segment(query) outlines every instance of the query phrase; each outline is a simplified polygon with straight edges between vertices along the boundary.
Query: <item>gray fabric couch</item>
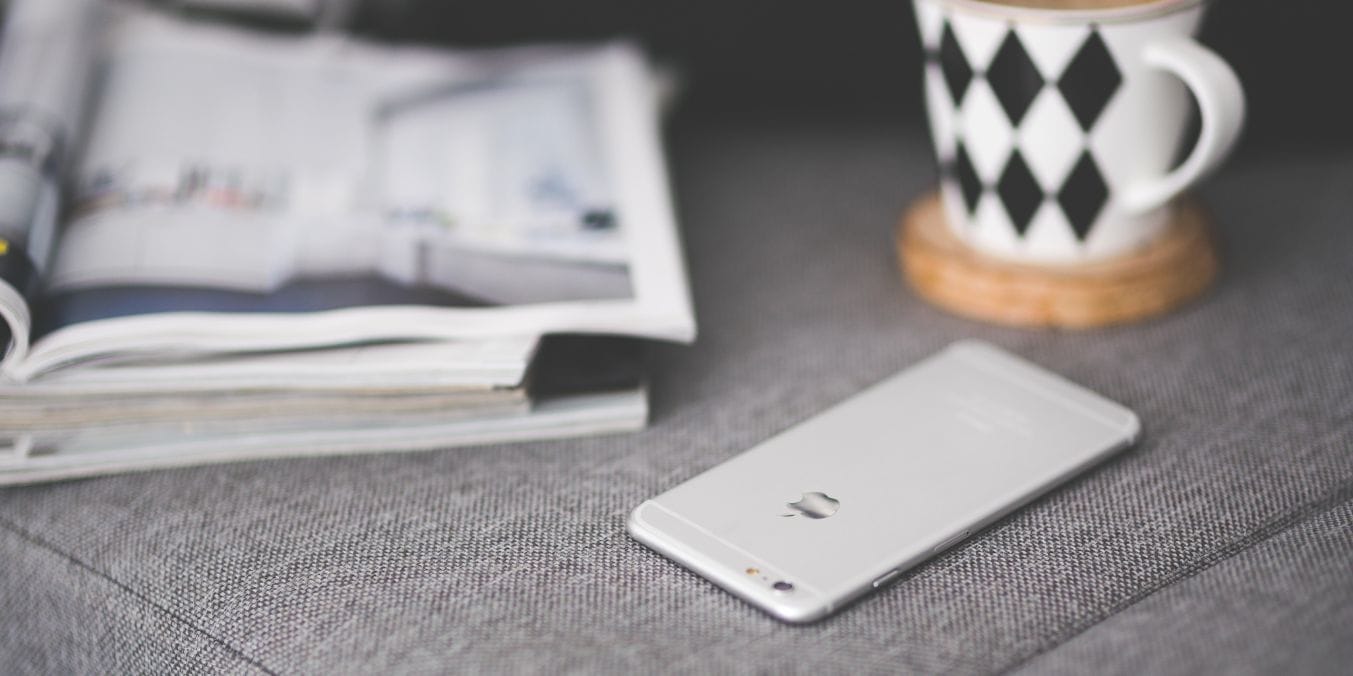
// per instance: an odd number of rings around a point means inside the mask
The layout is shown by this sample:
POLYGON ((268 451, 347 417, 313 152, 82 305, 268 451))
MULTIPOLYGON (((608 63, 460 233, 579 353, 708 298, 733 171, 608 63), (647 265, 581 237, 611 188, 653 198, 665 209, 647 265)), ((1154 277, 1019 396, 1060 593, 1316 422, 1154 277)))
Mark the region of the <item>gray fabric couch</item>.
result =
POLYGON ((1225 275, 1210 296, 1171 317, 1127 328, 1079 333, 999 329, 957 319, 924 305, 901 286, 892 251, 892 226, 906 202, 935 181, 927 142, 918 125, 866 119, 779 120, 751 118, 679 123, 671 140, 675 180, 702 334, 695 347, 657 346, 651 353, 654 419, 649 430, 625 436, 370 457, 260 462, 0 490, 0 672, 13 673, 233 672, 298 673, 471 671, 572 672, 1346 673, 1353 663, 1353 196, 1353 158, 1345 151, 1299 156, 1242 156, 1202 191, 1223 233, 1225 275), (628 539, 624 516, 640 500, 698 473, 943 346, 964 336, 991 340, 1127 404, 1139 412, 1148 432, 1136 449, 1014 515, 838 617, 805 628, 782 625, 628 539))

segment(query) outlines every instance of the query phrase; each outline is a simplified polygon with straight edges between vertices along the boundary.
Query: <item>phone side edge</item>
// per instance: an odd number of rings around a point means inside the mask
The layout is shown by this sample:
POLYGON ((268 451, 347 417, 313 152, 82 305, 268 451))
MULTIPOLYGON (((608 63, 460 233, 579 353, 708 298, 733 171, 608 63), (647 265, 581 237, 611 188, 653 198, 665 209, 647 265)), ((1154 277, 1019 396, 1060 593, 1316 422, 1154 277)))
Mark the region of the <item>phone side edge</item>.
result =
POLYGON ((1045 367, 984 341, 969 339, 952 343, 943 351, 991 374, 1001 377, 1024 389, 1035 392, 1092 415, 1123 436, 1129 448, 1140 440, 1143 427, 1139 416, 1126 406, 1045 367))

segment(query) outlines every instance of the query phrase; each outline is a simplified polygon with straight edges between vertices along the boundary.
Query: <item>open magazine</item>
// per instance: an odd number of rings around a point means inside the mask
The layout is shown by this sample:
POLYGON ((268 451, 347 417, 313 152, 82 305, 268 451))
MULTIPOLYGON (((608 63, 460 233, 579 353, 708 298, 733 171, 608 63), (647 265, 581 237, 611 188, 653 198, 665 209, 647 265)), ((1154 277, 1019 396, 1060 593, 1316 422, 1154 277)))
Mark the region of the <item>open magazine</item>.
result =
POLYGON ((370 45, 339 35, 278 36, 188 22, 134 5, 85 0, 23 0, 11 4, 0 46, 0 333, 6 344, 0 374, 0 482, 267 455, 422 447, 636 427, 645 413, 639 380, 606 392, 571 392, 572 400, 544 402, 527 387, 548 334, 608 334, 689 342, 695 330, 662 157, 653 84, 641 52, 624 42, 590 47, 529 47, 467 52, 370 45))

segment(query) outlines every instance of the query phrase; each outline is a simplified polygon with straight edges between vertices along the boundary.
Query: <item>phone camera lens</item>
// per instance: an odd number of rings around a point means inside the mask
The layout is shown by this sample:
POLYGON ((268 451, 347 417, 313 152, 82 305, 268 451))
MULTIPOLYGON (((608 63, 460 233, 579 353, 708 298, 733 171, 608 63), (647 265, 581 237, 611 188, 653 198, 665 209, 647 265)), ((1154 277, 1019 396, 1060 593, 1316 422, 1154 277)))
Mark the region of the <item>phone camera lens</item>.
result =
POLYGON ((778 592, 787 593, 794 590, 794 586, 792 583, 782 580, 773 583, 772 588, 778 592))

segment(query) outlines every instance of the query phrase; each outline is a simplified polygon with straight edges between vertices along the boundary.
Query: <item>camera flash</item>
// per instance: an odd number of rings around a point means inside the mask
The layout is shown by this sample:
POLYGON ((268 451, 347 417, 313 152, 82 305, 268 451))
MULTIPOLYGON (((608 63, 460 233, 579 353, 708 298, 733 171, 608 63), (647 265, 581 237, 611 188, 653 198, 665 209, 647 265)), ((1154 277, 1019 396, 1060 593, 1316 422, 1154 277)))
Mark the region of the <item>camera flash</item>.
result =
POLYGON ((760 573, 759 569, 754 567, 749 567, 745 571, 747 575, 754 576, 760 573))

